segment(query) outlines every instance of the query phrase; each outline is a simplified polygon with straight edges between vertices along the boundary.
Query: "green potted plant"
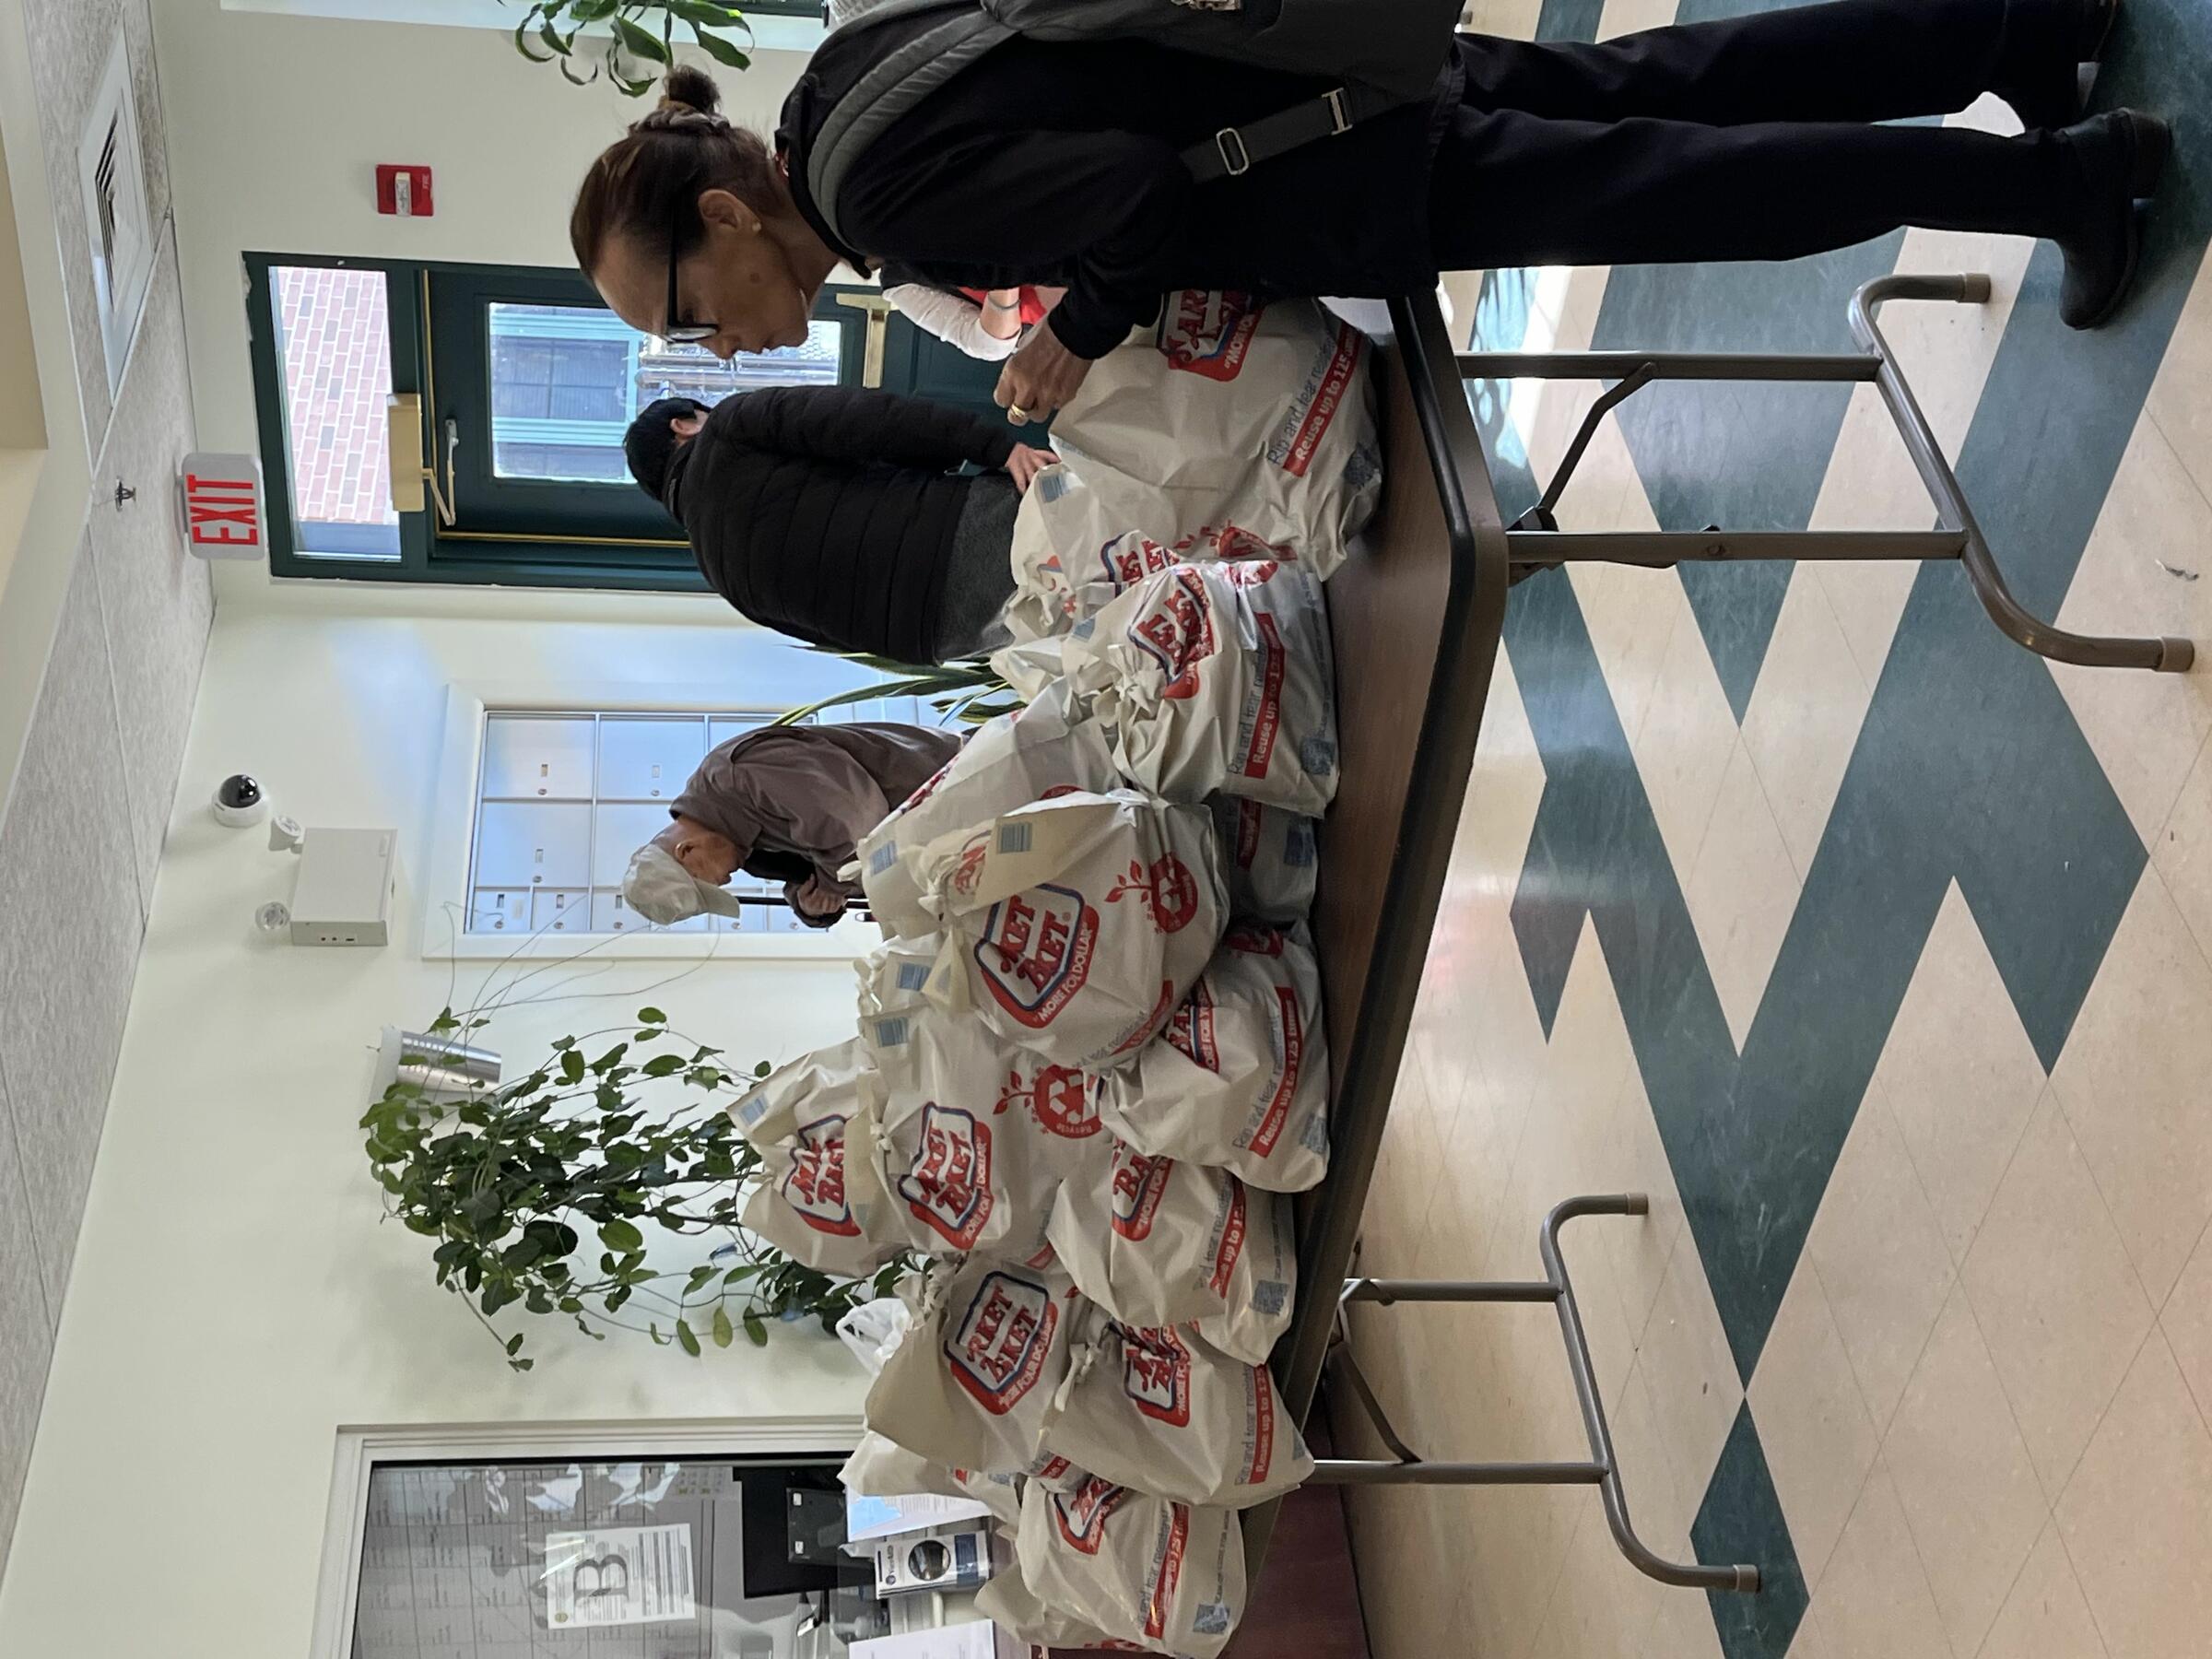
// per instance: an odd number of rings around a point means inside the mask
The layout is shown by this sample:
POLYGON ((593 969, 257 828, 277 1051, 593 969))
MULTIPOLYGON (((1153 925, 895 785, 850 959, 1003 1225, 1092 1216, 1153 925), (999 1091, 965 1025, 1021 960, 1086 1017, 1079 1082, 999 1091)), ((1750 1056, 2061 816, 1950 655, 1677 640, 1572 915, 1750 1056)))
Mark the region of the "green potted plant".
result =
MULTIPOLYGON (((840 1280, 804 1265, 743 1230, 737 1221, 761 1158, 740 1135, 727 1108, 771 1067, 733 1073, 717 1051, 676 1036, 660 1009, 643 1007, 630 1025, 556 1040, 544 1062, 514 1084, 473 1086, 448 1097, 413 1081, 394 1082, 361 1119, 371 1169, 384 1194, 386 1214, 433 1243, 436 1283, 465 1300, 518 1371, 531 1369, 523 1330, 504 1335, 493 1321, 514 1311, 569 1320, 597 1341, 610 1329, 629 1329, 697 1358, 708 1344, 727 1348, 740 1329, 755 1346, 765 1346, 769 1320, 813 1318, 828 1330, 853 1305, 885 1293, 906 1264, 896 1261, 871 1280, 840 1280), (648 1252, 653 1231, 697 1241, 691 1258, 670 1265, 667 1244, 648 1252)), ((487 1023, 485 1016, 447 1011, 429 1030, 438 1039, 465 1039, 487 1023)))
POLYGON ((749 55, 731 36, 736 30, 751 45, 751 29, 737 8, 703 0, 537 0, 527 6, 512 35, 518 51, 535 63, 557 62, 571 84, 589 85, 604 68, 609 79, 628 96, 640 97, 653 90, 659 74, 675 61, 679 29, 719 63, 740 71, 749 66, 749 55), (594 26, 608 31, 579 46, 579 36, 594 26), (589 64, 588 73, 579 73, 579 64, 589 64))

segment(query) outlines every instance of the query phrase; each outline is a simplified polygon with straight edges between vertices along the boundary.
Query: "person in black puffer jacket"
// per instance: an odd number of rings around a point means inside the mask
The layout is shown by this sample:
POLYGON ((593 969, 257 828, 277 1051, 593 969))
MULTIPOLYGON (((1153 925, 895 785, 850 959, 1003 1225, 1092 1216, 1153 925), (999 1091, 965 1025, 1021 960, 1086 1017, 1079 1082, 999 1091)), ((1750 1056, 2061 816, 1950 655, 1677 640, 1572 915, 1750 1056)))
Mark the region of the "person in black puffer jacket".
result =
POLYGON ((976 654, 1005 641, 997 616, 1012 594, 1011 534, 1018 496, 1054 455, 1017 442, 1004 425, 957 409, 881 391, 792 386, 731 395, 711 409, 685 397, 662 398, 636 418, 624 447, 631 474, 684 527, 702 575, 735 608, 761 625, 815 644, 924 665, 976 654), (953 471, 965 462, 988 470, 970 477, 953 471))

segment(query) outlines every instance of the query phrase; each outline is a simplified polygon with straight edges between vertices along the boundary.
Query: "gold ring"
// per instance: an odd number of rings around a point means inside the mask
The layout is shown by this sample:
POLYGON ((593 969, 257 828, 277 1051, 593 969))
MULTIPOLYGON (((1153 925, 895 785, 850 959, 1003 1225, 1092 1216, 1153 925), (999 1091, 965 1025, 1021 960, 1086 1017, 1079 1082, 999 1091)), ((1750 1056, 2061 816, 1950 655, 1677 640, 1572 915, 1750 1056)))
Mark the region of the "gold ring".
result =
POLYGON ((1026 410, 1018 404, 1008 406, 1006 413, 1009 420, 1015 424, 1028 424, 1030 418, 1026 410))

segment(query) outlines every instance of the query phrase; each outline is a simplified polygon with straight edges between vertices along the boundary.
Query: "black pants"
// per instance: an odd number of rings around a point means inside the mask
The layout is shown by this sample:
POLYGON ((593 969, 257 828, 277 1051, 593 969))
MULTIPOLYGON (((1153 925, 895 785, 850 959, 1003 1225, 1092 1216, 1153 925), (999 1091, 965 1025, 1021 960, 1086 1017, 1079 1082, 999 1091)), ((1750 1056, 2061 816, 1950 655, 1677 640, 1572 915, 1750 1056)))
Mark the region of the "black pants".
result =
POLYGON ((2079 25, 2062 0, 1837 0, 1829 4, 1638 33, 1593 46, 1460 37, 1466 88, 1436 157, 1430 218, 1439 268, 1784 259, 1850 245, 1907 226, 2041 236, 2063 235, 2088 211, 2088 188, 2070 146, 2044 133, 2006 139, 1970 130, 1870 124, 1958 112, 1991 89, 2047 88, 2069 68, 2079 25))

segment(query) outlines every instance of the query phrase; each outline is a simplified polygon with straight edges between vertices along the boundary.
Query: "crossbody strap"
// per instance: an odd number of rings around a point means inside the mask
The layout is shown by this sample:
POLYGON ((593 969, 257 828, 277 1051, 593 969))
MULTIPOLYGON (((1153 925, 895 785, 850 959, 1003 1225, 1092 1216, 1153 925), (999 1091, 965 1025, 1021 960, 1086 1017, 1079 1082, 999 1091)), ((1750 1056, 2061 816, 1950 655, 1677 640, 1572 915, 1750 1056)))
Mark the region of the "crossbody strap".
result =
POLYGON ((1363 87, 1343 86, 1240 127, 1223 127, 1210 138, 1182 151, 1182 159, 1195 181, 1201 184, 1244 174, 1254 166, 1319 140, 1339 135, 1367 118, 1399 105, 1399 100, 1363 87))

